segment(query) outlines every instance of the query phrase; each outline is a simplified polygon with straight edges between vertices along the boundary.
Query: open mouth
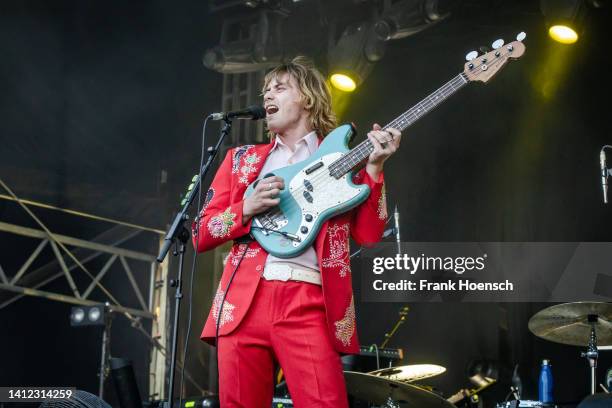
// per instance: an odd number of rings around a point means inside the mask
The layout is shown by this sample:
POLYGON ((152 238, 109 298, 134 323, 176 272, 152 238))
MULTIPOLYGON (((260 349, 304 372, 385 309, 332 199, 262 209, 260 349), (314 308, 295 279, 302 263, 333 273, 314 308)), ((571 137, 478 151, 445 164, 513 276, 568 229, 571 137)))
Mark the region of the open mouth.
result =
POLYGON ((265 109, 268 116, 273 114, 277 112, 278 112, 279 108, 275 105, 267 105, 265 109))

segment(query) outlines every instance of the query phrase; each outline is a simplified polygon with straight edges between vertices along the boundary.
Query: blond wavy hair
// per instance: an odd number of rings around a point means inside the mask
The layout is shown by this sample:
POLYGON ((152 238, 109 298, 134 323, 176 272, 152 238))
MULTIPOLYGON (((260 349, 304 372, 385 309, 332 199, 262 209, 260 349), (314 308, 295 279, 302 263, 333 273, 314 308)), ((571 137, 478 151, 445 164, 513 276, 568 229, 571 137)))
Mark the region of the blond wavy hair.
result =
MULTIPOLYGON (((283 74, 288 74, 295 79, 303 101, 305 109, 309 112, 310 123, 313 130, 317 132, 320 136, 324 137, 337 126, 337 119, 332 109, 332 101, 330 89, 323 76, 315 67, 311 60, 303 56, 297 56, 289 62, 279 65, 267 73, 264 79, 264 84, 262 88, 262 95, 272 80, 283 74)), ((269 131, 268 133, 270 138, 274 138, 275 134, 269 131)))

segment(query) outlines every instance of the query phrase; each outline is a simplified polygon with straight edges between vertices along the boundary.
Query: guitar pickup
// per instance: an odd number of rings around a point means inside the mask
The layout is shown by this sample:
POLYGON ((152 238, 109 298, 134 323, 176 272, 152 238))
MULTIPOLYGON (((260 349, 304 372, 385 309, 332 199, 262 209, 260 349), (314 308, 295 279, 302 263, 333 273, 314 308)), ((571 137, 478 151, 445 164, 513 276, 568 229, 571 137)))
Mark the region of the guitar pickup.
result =
POLYGON ((306 189, 310 192, 314 191, 313 190, 313 187, 310 181, 304 178, 303 183, 306 189))
POLYGON ((303 194, 304 198, 310 203, 314 202, 313 201, 313 197, 312 196, 308 191, 304 191, 303 194))
POLYGON ((322 161, 317 162, 317 163, 305 170, 305 173, 308 175, 312 173, 323 166, 324 165, 322 161))

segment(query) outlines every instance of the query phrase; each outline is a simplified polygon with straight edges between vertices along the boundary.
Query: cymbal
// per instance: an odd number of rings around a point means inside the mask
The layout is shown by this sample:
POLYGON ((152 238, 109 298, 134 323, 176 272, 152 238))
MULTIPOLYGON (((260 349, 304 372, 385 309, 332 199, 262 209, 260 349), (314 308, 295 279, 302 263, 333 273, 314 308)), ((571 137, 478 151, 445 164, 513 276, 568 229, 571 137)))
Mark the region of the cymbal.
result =
POLYGON ((612 345, 612 304, 604 302, 574 302, 555 305, 542 310, 537 313, 529 319, 528 328, 533 334, 546 340, 568 345, 581 346, 587 346, 590 338, 591 326, 595 327, 598 347, 612 345))
POLYGON ((395 381, 408 382, 413 382, 439 375, 445 372, 446 368, 438 365, 430 364, 419 364, 415 365, 409 365, 385 368, 373 371, 368 374, 384 377, 395 381))
POLYGON ((391 380, 371 374, 348 371, 344 372, 346 384, 348 394, 363 400, 379 405, 385 404, 390 397, 395 402, 401 404, 406 404, 411 407, 428 408, 456 408, 455 406, 438 395, 413 385, 391 380))

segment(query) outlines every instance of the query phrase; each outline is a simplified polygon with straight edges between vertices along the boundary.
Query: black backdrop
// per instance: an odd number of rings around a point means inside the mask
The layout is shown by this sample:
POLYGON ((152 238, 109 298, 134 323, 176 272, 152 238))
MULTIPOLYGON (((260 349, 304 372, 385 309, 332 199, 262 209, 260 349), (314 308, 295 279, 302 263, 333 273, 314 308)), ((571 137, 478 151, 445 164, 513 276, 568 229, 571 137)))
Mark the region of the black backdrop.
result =
MULTIPOLYGON (((610 241, 610 211, 602 204, 598 173, 598 152, 610 135, 608 94, 610 55, 607 51, 609 10, 599 10, 578 44, 568 48, 549 41, 536 1, 464 1, 450 19, 415 36, 388 44, 387 53, 366 81, 350 98, 341 119, 354 122, 364 134, 375 120, 385 123, 460 71, 465 53, 499 37, 509 40, 521 30, 528 32, 526 55, 511 64, 486 86, 472 85, 404 133, 401 151, 386 166, 389 205, 399 204, 404 241, 610 241)), ((163 228, 198 160, 201 119, 205 113, 220 109, 220 75, 201 66, 201 53, 218 42, 223 14, 210 15, 204 1, 161 2, 4 1, 0 7, 1 91, 0 96, 0 175, 20 196, 163 228), (168 171, 168 183, 161 183, 160 171, 168 171)), ((519 364, 531 398, 535 398, 539 360, 547 356, 553 360, 558 400, 573 401, 586 394, 587 368, 577 349, 536 340, 525 327, 529 317, 546 304, 414 304, 404 326, 391 343, 406 349, 406 363, 430 362, 445 365, 449 372, 432 383, 448 394, 467 384, 464 369, 469 359, 487 357, 519 364)), ((73 330, 67 325, 68 306, 27 297, 0 311, 1 385, 73 385, 95 392, 99 334, 93 330, 73 330)), ((208 386, 208 348, 196 339, 210 301, 210 279, 203 275, 207 258, 202 258, 202 273, 198 275, 189 366, 204 386, 208 386)), ((383 333, 394 324, 400 305, 357 303, 362 343, 381 342, 383 333)), ((135 359, 140 388, 146 389, 147 342, 125 322, 117 321, 113 330, 113 353, 135 359)), ((89 238, 107 227, 38 210, 54 231, 89 238)), ((33 243, 0 233, 0 265, 9 272, 23 261, 33 243)), ((32 227, 31 221, 11 203, 0 201, 0 220, 32 227)), ((507 390, 498 386, 487 401, 502 399, 507 390)), ((152 239, 143 237, 139 247, 152 251, 152 239)), ((600 373, 612 364, 610 355, 603 355, 600 373)))

